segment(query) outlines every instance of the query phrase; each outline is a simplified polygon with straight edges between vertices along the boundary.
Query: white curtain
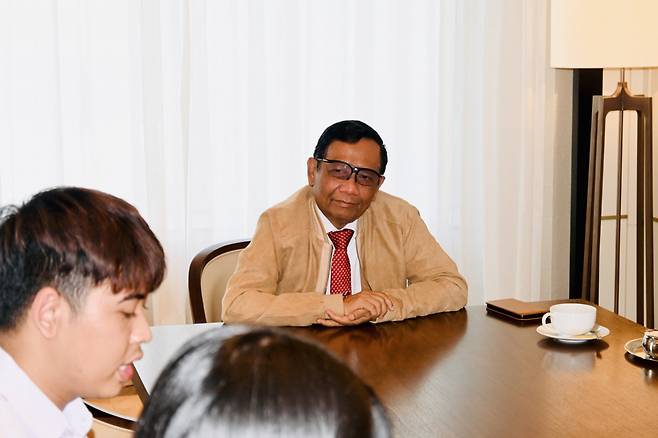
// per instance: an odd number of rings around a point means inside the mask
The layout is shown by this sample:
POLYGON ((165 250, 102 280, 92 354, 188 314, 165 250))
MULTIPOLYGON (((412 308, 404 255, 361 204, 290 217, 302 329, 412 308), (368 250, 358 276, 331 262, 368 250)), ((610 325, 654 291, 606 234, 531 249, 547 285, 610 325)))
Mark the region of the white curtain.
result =
POLYGON ((186 321, 188 262, 200 249, 218 241, 251 236, 259 213, 305 184, 305 163, 323 129, 335 121, 354 118, 366 121, 380 132, 389 149, 390 161, 383 189, 415 203, 438 240, 457 262, 470 284, 469 304, 506 296, 528 299, 567 297, 568 278, 571 75, 548 67, 548 0, 409 0, 276 1, 70 0, 44 2, 0 0, 0 204, 18 202, 44 187, 64 184, 94 187, 120 196, 137 205, 162 241, 168 254, 169 275, 151 302, 154 324, 186 321))

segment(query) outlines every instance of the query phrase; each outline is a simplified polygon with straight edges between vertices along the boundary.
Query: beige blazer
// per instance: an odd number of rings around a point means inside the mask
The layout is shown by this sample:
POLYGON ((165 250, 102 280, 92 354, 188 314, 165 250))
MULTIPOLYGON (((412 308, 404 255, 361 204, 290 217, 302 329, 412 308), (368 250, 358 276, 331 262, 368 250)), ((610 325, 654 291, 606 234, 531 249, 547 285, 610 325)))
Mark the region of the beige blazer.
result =
MULTIPOLYGON (((241 252, 235 272, 229 280, 222 307, 222 317, 225 323, 245 323, 300 326, 313 324, 330 309, 339 314, 344 314, 342 296, 325 294, 330 269, 332 245, 315 210, 315 201, 309 187, 304 187, 289 198, 264 212, 259 219, 254 236, 249 246, 241 252)), ((362 290, 382 291, 394 301, 394 308, 374 322, 398 320, 440 312, 460 310, 467 302, 467 285, 456 266, 430 233, 416 209, 404 200, 379 191, 368 209, 357 221, 357 251, 361 268, 362 290)))

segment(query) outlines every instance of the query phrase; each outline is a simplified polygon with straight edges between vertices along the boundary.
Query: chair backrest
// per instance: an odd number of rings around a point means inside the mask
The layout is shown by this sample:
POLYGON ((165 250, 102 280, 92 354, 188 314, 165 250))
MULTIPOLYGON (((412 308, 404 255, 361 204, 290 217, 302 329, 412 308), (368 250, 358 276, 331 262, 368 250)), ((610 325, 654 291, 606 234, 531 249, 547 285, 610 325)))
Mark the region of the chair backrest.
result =
POLYGON ((188 284, 193 323, 217 322, 221 320, 221 305, 227 282, 235 269, 240 251, 246 247, 251 241, 244 239, 219 243, 204 249, 196 255, 190 264, 188 279, 188 284))
POLYGON ((97 418, 93 418, 92 423, 92 428, 88 435, 88 438, 131 438, 135 435, 132 429, 115 425, 97 418))

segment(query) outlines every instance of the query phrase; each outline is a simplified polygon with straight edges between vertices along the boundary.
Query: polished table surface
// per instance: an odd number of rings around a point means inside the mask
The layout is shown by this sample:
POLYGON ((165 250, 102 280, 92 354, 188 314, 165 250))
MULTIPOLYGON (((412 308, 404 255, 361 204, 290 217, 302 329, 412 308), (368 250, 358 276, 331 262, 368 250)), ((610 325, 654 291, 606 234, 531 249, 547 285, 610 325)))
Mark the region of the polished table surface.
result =
POLYGON ((597 311, 597 322, 612 331, 608 337, 581 344, 567 344, 541 336, 536 331, 538 323, 522 325, 487 313, 484 306, 474 306, 458 312, 442 314, 390 324, 369 325, 352 329, 304 329, 299 332, 319 340, 345 360, 379 395, 388 410, 396 437, 444 436, 449 437, 646 436, 658 436, 657 428, 647 426, 658 412, 658 367, 624 353, 626 341, 643 336, 643 327, 601 308, 597 311))
POLYGON ((348 363, 377 392, 387 409, 395 437, 417 437, 440 436, 452 437, 601 436, 657 436, 655 427, 649 427, 658 412, 658 366, 625 353, 624 346, 627 341, 642 337, 643 327, 603 309, 598 309, 597 322, 610 329, 611 334, 605 338, 580 344, 567 344, 543 337, 535 331, 538 323, 521 324, 487 313, 484 306, 472 306, 460 311, 391 323, 369 324, 351 328, 288 328, 293 332, 319 341, 348 363))

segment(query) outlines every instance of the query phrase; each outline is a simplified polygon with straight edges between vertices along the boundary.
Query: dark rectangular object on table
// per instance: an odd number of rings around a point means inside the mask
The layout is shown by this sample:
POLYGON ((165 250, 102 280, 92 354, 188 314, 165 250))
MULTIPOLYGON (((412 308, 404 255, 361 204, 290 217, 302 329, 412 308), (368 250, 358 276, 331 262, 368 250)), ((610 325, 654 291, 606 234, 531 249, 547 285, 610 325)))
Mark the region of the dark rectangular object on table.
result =
POLYGON ((513 298, 505 299, 493 300, 486 303, 486 310, 518 321, 536 321, 541 320, 544 313, 548 312, 549 309, 545 302, 526 302, 513 298))

